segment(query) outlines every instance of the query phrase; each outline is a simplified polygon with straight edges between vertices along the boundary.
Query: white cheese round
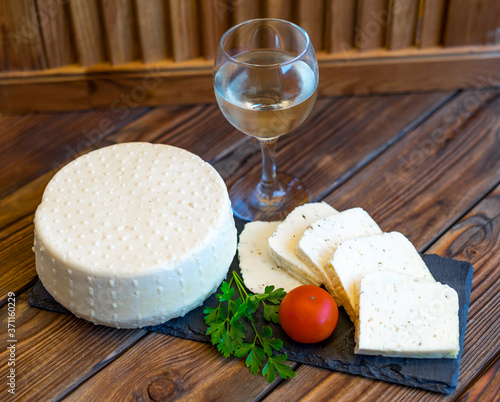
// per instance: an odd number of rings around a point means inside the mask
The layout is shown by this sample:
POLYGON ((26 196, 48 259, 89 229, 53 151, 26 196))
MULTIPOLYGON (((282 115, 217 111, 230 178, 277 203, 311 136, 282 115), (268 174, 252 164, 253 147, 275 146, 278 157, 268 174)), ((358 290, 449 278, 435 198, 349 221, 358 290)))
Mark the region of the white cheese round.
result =
POLYGON ((133 328, 159 324, 183 315, 198 306, 215 291, 225 277, 235 254, 237 235, 226 186, 221 177, 213 167, 188 151, 167 145, 143 143, 127 143, 96 150, 78 158, 60 170, 47 185, 35 216, 35 251, 37 272, 44 286, 57 301, 76 315, 95 323, 120 328, 133 328))

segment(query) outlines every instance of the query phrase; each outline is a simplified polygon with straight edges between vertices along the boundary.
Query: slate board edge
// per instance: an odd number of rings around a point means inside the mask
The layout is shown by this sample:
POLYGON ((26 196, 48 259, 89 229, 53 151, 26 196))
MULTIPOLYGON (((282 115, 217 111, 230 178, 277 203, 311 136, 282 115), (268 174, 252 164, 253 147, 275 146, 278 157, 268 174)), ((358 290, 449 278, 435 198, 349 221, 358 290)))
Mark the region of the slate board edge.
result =
MULTIPOLYGON (((320 365, 311 358, 304 358, 304 354, 298 357, 299 353, 286 348, 282 349, 288 354, 288 360, 310 365, 361 376, 367 378, 375 379, 402 385, 420 388, 425 390, 447 394, 452 393, 456 388, 458 380, 460 363, 466 326, 466 320, 468 308, 470 300, 470 291, 473 269, 471 264, 464 261, 459 261, 461 264, 468 264, 468 271, 465 285, 468 290, 464 293, 465 300, 461 300, 461 308, 465 309, 465 322, 460 324, 460 352, 457 358, 458 368, 455 372, 450 382, 434 381, 423 380, 414 376, 404 376, 396 371, 390 369, 391 364, 389 362, 387 367, 390 372, 391 377, 379 368, 362 365, 356 365, 351 362, 346 362, 339 359, 334 359, 326 360, 320 356, 316 356, 317 359, 321 360, 325 363, 320 365)), ((71 313, 53 299, 49 293, 44 288, 39 279, 29 292, 29 303, 31 306, 66 314, 71 313)), ((144 329, 155 332, 202 342, 206 343, 210 343, 208 336, 204 333, 194 330, 184 331, 162 325, 151 327, 144 327, 144 329)), ((432 259, 458 261, 443 257, 431 254, 427 254, 422 257, 432 259)), ((388 358, 388 362, 393 361, 393 358, 388 358)))

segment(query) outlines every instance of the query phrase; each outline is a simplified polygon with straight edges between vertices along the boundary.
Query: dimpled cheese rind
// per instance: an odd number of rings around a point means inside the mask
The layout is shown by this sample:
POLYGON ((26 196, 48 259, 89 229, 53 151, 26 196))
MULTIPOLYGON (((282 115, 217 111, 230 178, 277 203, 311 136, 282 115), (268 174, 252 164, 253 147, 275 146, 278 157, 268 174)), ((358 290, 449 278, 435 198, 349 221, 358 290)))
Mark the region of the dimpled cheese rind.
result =
POLYGON ((201 304, 215 290, 225 277, 236 250, 236 230, 225 183, 213 167, 194 154, 173 146, 144 143, 126 143, 99 149, 76 159, 60 170, 47 185, 35 216, 35 250, 37 272, 44 286, 58 302, 78 316, 99 324, 123 328, 133 328, 158 324, 183 315, 201 304))
POLYGON ((433 282, 398 272, 388 271, 368 274, 362 279, 359 288, 359 320, 356 324, 355 336, 356 340, 355 353, 396 357, 423 358, 455 358, 459 352, 459 337, 458 296, 455 290, 438 282, 433 282))
POLYGON ((246 223, 238 241, 238 254, 241 273, 246 287, 255 294, 261 294, 265 292, 266 286, 274 286, 275 289, 282 288, 287 292, 303 284, 285 270, 279 267, 269 253, 268 248, 268 240, 280 223, 279 221, 271 222, 254 221, 246 223))

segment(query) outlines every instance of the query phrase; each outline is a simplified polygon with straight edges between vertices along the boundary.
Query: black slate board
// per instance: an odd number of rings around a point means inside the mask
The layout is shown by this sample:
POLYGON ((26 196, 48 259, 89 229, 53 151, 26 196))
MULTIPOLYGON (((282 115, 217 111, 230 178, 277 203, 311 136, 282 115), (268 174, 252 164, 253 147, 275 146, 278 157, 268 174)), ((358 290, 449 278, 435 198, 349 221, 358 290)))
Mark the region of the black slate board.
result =
MULTIPOLYGON (((283 351, 288 354, 288 360, 349 373, 366 377, 419 388, 431 391, 448 394, 453 392, 457 385, 469 304, 473 269, 470 263, 455 260, 434 255, 422 255, 424 260, 435 279, 440 282, 448 285, 457 291, 459 299, 460 352, 456 359, 425 359, 391 358, 375 356, 354 355, 354 326, 343 309, 339 308, 339 321, 333 334, 323 342, 309 345, 297 343, 289 338, 278 325, 264 321, 261 314, 256 317, 256 326, 270 325, 274 336, 283 340, 283 351)), ((151 331, 203 342, 211 342, 206 333, 207 328, 204 322, 203 309, 207 306, 215 307, 217 303, 216 297, 213 295, 205 301, 204 305, 181 317, 160 325, 144 328, 151 331)), ((71 313, 55 301, 45 289, 39 280, 29 292, 29 302, 32 306, 62 313, 71 313)), ((229 271, 239 269, 236 256, 229 271)), ((237 225, 240 232, 244 223, 238 220, 237 225)))

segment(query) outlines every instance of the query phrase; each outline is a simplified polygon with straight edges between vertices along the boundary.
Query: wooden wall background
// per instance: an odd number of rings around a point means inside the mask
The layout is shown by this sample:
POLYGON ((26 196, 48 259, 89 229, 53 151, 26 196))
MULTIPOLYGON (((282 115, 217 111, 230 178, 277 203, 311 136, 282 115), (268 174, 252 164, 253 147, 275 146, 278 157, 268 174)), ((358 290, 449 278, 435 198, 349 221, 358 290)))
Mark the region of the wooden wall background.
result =
POLYGON ((354 94, 494 86, 500 86, 500 1, 496 0, 0 0, 0 111, 62 110, 98 107, 128 107, 139 104, 148 105, 213 101, 211 66, 220 36, 231 26, 241 21, 262 16, 282 18, 296 22, 308 31, 320 61, 320 95, 354 94))

